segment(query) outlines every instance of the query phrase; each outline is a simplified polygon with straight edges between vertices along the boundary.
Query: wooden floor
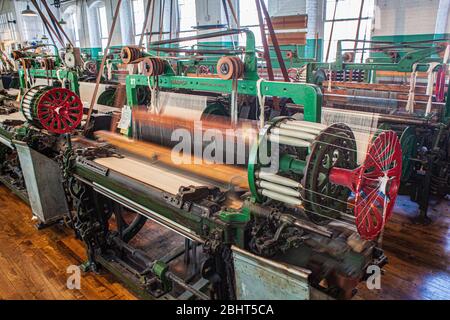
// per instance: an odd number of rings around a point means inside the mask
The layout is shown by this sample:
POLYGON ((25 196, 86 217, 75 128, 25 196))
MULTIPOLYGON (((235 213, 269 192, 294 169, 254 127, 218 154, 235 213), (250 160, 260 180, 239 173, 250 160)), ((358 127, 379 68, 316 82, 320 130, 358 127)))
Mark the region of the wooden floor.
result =
POLYGON ((3 186, 0 187, 0 299, 108 299, 134 299, 136 298, 110 275, 84 274, 81 281, 81 290, 68 290, 66 284, 68 276, 67 268, 72 265, 80 265, 85 260, 85 250, 82 243, 75 239, 70 229, 62 226, 54 226, 50 228, 38 231, 31 220, 31 209, 3 186))
MULTIPOLYGON (((67 275, 66 270, 69 265, 78 265, 85 260, 84 246, 75 239, 69 229, 61 226, 56 226, 39 231, 34 228, 29 207, 12 194, 5 187, 0 186, 0 299, 134 299, 136 298, 111 276, 107 274, 96 275, 84 274, 81 283, 81 290, 69 290, 66 286, 67 275)), ((385 268, 385 274, 382 279, 382 290, 370 291, 361 283, 356 299, 450 299, 450 207, 447 200, 435 205, 429 211, 434 223, 426 227, 411 224, 409 218, 415 215, 416 206, 403 198, 396 209, 396 213, 388 225, 384 237, 384 248, 390 262, 385 268)))

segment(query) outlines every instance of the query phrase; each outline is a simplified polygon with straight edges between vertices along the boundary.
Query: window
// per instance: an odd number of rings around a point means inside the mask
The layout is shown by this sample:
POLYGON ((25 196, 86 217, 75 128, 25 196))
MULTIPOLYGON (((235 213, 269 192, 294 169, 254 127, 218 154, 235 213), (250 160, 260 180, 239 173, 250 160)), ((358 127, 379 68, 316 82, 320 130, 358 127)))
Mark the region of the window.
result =
POLYGON ((104 5, 97 7, 99 20, 100 20, 100 33, 101 37, 102 49, 103 50, 106 48, 108 40, 108 36, 109 34, 107 20, 106 9, 104 5))
MULTIPOLYGON (((182 37, 188 37, 197 35, 197 31, 192 28, 196 25, 196 9, 195 0, 179 0, 180 14, 180 29, 182 37)), ((197 40, 189 41, 183 42, 182 46, 191 47, 197 45, 197 40)))
POLYGON ((74 14, 69 15, 69 24, 71 25, 73 32, 75 44, 76 47, 80 47, 80 44, 79 31, 78 23, 75 12, 74 14))
POLYGON ((132 0, 133 20, 134 30, 135 40, 135 44, 138 45, 140 40, 141 33, 143 26, 145 18, 145 10, 144 1, 142 0, 132 0))
MULTIPOLYGON (((361 0, 339 0, 336 5, 336 0, 326 0, 326 16, 324 28, 325 29, 324 36, 324 58, 325 60, 329 45, 330 46, 328 62, 336 61, 337 45, 339 40, 352 39, 356 39, 356 35, 361 5, 361 0), (334 28, 332 37, 331 46, 329 41, 332 27, 334 20, 334 28), (336 16, 334 17, 335 6, 336 8, 336 16)), ((369 41, 371 39, 372 23, 374 12, 374 0, 365 0, 364 4, 358 40, 365 40, 369 41)), ((363 61, 369 57, 369 52, 362 49, 369 48, 369 44, 358 43, 356 53, 355 62, 359 62, 363 61)), ((353 51, 355 43, 350 41, 346 41, 341 43, 343 51, 353 51)))
MULTIPOLYGON (((239 5, 239 18, 241 27, 247 27, 255 34, 256 47, 263 47, 261 33, 259 25, 259 20, 255 1, 240 0, 239 5)), ((240 46, 244 46, 246 41, 245 37, 239 36, 240 46)), ((265 0, 266 8, 268 5, 268 0, 265 0)), ((233 20, 233 16, 230 16, 230 19, 233 20)))
POLYGON ((76 47, 80 47, 79 29, 79 25, 77 17, 77 8, 75 5, 71 5, 73 6, 70 6, 65 10, 63 14, 63 18, 66 22, 66 24, 62 26, 66 31, 71 40, 73 41, 76 47))
POLYGON ((15 20, 14 18, 14 14, 11 12, 7 13, 4 13, 0 15, 0 40, 5 41, 12 41, 17 40, 16 37, 16 24, 10 23, 7 21, 11 21, 15 20))

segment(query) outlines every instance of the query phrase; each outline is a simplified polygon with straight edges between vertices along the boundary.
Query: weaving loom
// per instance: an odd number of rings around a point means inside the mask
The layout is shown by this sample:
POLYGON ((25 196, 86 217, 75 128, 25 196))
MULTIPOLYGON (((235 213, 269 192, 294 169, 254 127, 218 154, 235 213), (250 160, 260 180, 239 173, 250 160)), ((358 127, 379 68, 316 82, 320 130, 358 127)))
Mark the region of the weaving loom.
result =
MULTIPOLYGON (((73 205, 68 217, 75 231, 86 244, 88 260, 83 266, 86 271, 104 267, 120 277, 144 298, 177 298, 188 292, 197 299, 249 299, 258 297, 259 292, 241 290, 256 280, 245 271, 256 263, 262 275, 284 274, 286 284, 278 286, 267 275, 257 280, 277 288, 268 299, 351 298, 358 283, 364 279, 369 265, 383 266, 387 261, 381 249, 381 235, 392 214, 400 183, 402 158, 399 139, 394 131, 378 131, 378 115, 350 115, 322 109, 322 92, 314 85, 263 80, 258 77, 254 34, 247 30, 229 30, 224 34, 246 33, 246 47, 234 49, 238 55, 226 53, 213 68, 214 76, 183 76, 171 57, 156 57, 132 46, 123 48, 121 57, 139 72, 126 77, 127 105, 123 107, 121 117, 112 126, 112 132, 96 132, 96 141, 75 135, 84 124, 82 101, 71 89, 43 86, 34 87, 24 92, 20 107, 27 123, 12 128, 9 141, 34 159, 34 150, 45 156, 52 166, 57 158, 61 170, 52 170, 61 182, 51 182, 56 195, 62 190, 73 205), (193 271, 188 277, 181 277, 176 266, 180 253, 179 247, 162 257, 156 257, 132 246, 132 242, 149 220, 186 239, 185 253, 193 256, 187 267, 193 271), (151 94, 147 104, 139 105, 138 93, 144 88, 151 94), (176 128, 191 138, 181 149, 176 147, 182 142, 176 128)), ((153 50, 162 50, 167 44, 185 41, 190 37, 153 43, 153 50)), ((33 75, 56 74, 56 70, 35 70, 33 75)), ((44 222, 52 223, 61 216, 47 217, 38 212, 44 222)), ((205 39, 224 33, 198 36, 205 39)), ((34 173, 34 180, 43 179, 38 173, 34 173)))
MULTIPOLYGON (((328 295, 337 298, 350 298, 357 283, 362 280, 367 266, 374 263, 381 266, 387 261, 380 249, 380 235, 392 212, 400 182, 401 166, 401 151, 397 136, 393 131, 374 132, 376 116, 352 120, 350 127, 339 122, 350 119, 334 116, 330 113, 323 115, 331 125, 319 123, 322 117, 321 92, 313 85, 265 81, 257 77, 253 34, 245 30, 248 45, 243 49, 244 61, 236 56, 226 56, 218 61, 215 71, 218 75, 209 77, 184 76, 172 68, 171 58, 158 58, 134 49, 124 49, 122 57, 132 63, 141 64, 140 73, 127 76, 127 103, 117 128, 113 126, 113 132, 97 132, 98 142, 89 142, 84 139, 72 139, 71 147, 65 150, 63 162, 67 188, 76 206, 75 229, 84 235, 89 259, 85 266, 86 270, 95 270, 102 266, 118 275, 143 296, 154 298, 163 296, 178 297, 180 287, 199 299, 213 299, 256 298, 259 292, 241 290, 253 281, 245 270, 257 263, 261 274, 286 274, 286 286, 278 286, 270 298, 310 299, 328 295), (170 253, 165 257, 155 258, 131 246, 128 242, 136 236, 148 219, 182 236, 202 249, 202 254, 194 256, 192 263, 200 267, 189 279, 182 279, 173 272, 177 255, 170 253), (125 212, 115 209, 114 202, 136 213, 132 221, 114 231, 109 227, 108 220, 124 221, 125 212), (147 105, 138 105, 137 93, 141 87, 150 88, 151 98, 147 105), (183 149, 177 148, 181 137, 173 134, 180 128, 190 138, 183 149), (273 113, 274 97, 279 97, 282 115, 273 113), (101 225, 102 232, 94 231, 95 225, 101 225), (133 139, 118 135, 114 132, 120 132, 133 139), (94 230, 89 235, 82 230, 94 230), (303 115, 296 114, 302 107, 303 115), (244 112, 247 107, 254 112, 244 112)), ((265 283, 270 278, 262 277, 258 281, 265 283)))

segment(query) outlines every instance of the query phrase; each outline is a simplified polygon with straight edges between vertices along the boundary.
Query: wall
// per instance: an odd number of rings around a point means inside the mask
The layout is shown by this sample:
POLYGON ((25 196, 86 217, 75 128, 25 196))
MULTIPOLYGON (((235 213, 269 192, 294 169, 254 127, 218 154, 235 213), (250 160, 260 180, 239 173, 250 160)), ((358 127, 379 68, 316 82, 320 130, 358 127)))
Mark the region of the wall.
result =
MULTIPOLYGON (((227 25, 227 20, 226 13, 221 0, 195 0, 196 10, 196 25, 201 28, 207 26, 227 25)), ((225 37, 220 37, 199 41, 199 43, 206 46, 209 45, 214 45, 233 46, 233 42, 237 42, 237 37, 232 37, 229 36, 225 37)), ((236 28, 237 26, 231 12, 231 10, 227 9, 228 14, 230 23, 232 28, 236 28)), ((235 0, 232 1, 235 10, 239 15, 239 1, 235 0)), ((198 34, 214 32, 219 30, 199 30, 198 34)))
POLYGON ((450 27, 449 0, 398 0, 394 1, 388 0, 377 0, 375 4, 375 13, 373 37, 374 40, 393 41, 412 41, 433 39, 436 38, 450 36, 450 27))
POLYGON ((20 40, 20 34, 18 29, 17 22, 12 24, 12 21, 17 20, 16 18, 15 7, 13 1, 0 1, 0 41, 5 43, 3 44, 12 42, 16 40, 20 40))
MULTIPOLYGON (((297 49, 299 57, 308 58, 316 58, 321 61, 324 32, 323 23, 324 25, 325 0, 270 0, 268 3, 268 9, 269 13, 272 17, 283 16, 302 15, 304 14, 308 15, 308 19, 307 42, 306 46, 299 46, 297 49), (318 57, 314 57, 318 51, 318 57), (316 41, 316 35, 318 35, 318 39, 316 41), (315 47, 317 43, 318 48, 315 47)), ((286 49, 293 49, 291 48, 283 48, 286 49)))

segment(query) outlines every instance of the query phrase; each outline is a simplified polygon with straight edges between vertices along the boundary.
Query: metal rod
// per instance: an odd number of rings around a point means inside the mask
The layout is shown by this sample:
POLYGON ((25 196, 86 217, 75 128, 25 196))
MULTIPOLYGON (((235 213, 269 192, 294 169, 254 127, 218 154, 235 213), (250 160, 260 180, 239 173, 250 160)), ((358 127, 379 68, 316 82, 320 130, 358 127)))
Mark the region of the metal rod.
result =
MULTIPOLYGON (((64 30, 59 23, 51 10, 46 2, 46 0, 41 0, 41 1, 45 7, 49 16, 52 20, 61 31, 71 46, 74 47, 74 45, 70 38, 69 38, 64 30)), ((121 0, 118 1, 121 2, 121 0)))
POLYGON ((242 51, 236 50, 198 50, 194 49, 174 48, 154 47, 152 47, 151 50, 159 52, 172 52, 183 53, 187 53, 196 54, 194 53, 203 54, 215 54, 219 55, 230 54, 238 54, 242 53, 242 51))
POLYGON ((168 278, 186 290, 190 292, 199 298, 203 300, 210 300, 210 297, 198 290, 197 290, 183 281, 183 280, 171 272, 167 272, 166 274, 167 278, 168 278))
MULTIPOLYGON (((265 16, 266 21, 270 36, 271 36, 273 47, 275 51, 281 71, 283 75, 285 83, 286 82, 290 82, 289 75, 283 58, 280 49, 279 43, 269 14, 264 1, 259 0, 261 5, 261 7, 265 16)), ((269 58, 270 60, 270 55, 269 58)))
POLYGON ((325 62, 328 62, 330 52, 332 41, 334 30, 337 9, 338 3, 339 0, 335 0, 335 6, 334 11, 332 24, 330 33, 329 42, 328 46, 327 51, 325 62))
POLYGON ((230 1, 232 0, 227 0, 229 6, 233 17, 235 21, 238 28, 239 30, 240 28, 240 24, 236 11, 232 2, 230 1))
MULTIPOLYGON (((360 13, 359 11, 358 23, 357 28, 356 35, 355 39, 359 39, 360 29, 361 25, 362 15, 364 7, 365 0, 361 0, 360 13)), ((355 60, 356 54, 356 49, 358 44, 356 41, 354 44, 354 58, 352 62, 356 61, 355 60)))
POLYGON ((231 29, 233 30, 228 30, 209 33, 205 34, 201 34, 193 36, 164 40, 153 42, 150 44, 155 46, 160 45, 170 44, 188 41, 214 38, 223 36, 239 34, 246 31, 245 29, 231 29))
MULTIPOLYGON (((260 31, 264 50, 264 58, 266 62, 267 71, 269 80, 272 81, 274 80, 274 75, 272 63, 270 56, 270 53, 266 35, 265 31, 264 22, 260 5, 260 1, 259 0, 255 0, 260 27, 260 31)), ((264 108, 264 106, 260 106, 260 108, 264 108)))
POLYGON ((304 132, 319 135, 322 130, 323 129, 308 127, 303 127, 300 125, 288 123, 284 124, 280 124, 280 128, 292 130, 300 130, 304 132))
MULTIPOLYGON (((147 26, 151 7, 155 5, 154 4, 155 0, 149 0, 147 6, 145 10, 145 13, 143 25, 139 41, 139 47, 142 47, 144 38, 144 33, 147 26)), ((138 68, 138 64, 135 64, 133 67, 133 73, 137 73, 136 72, 138 68)))

